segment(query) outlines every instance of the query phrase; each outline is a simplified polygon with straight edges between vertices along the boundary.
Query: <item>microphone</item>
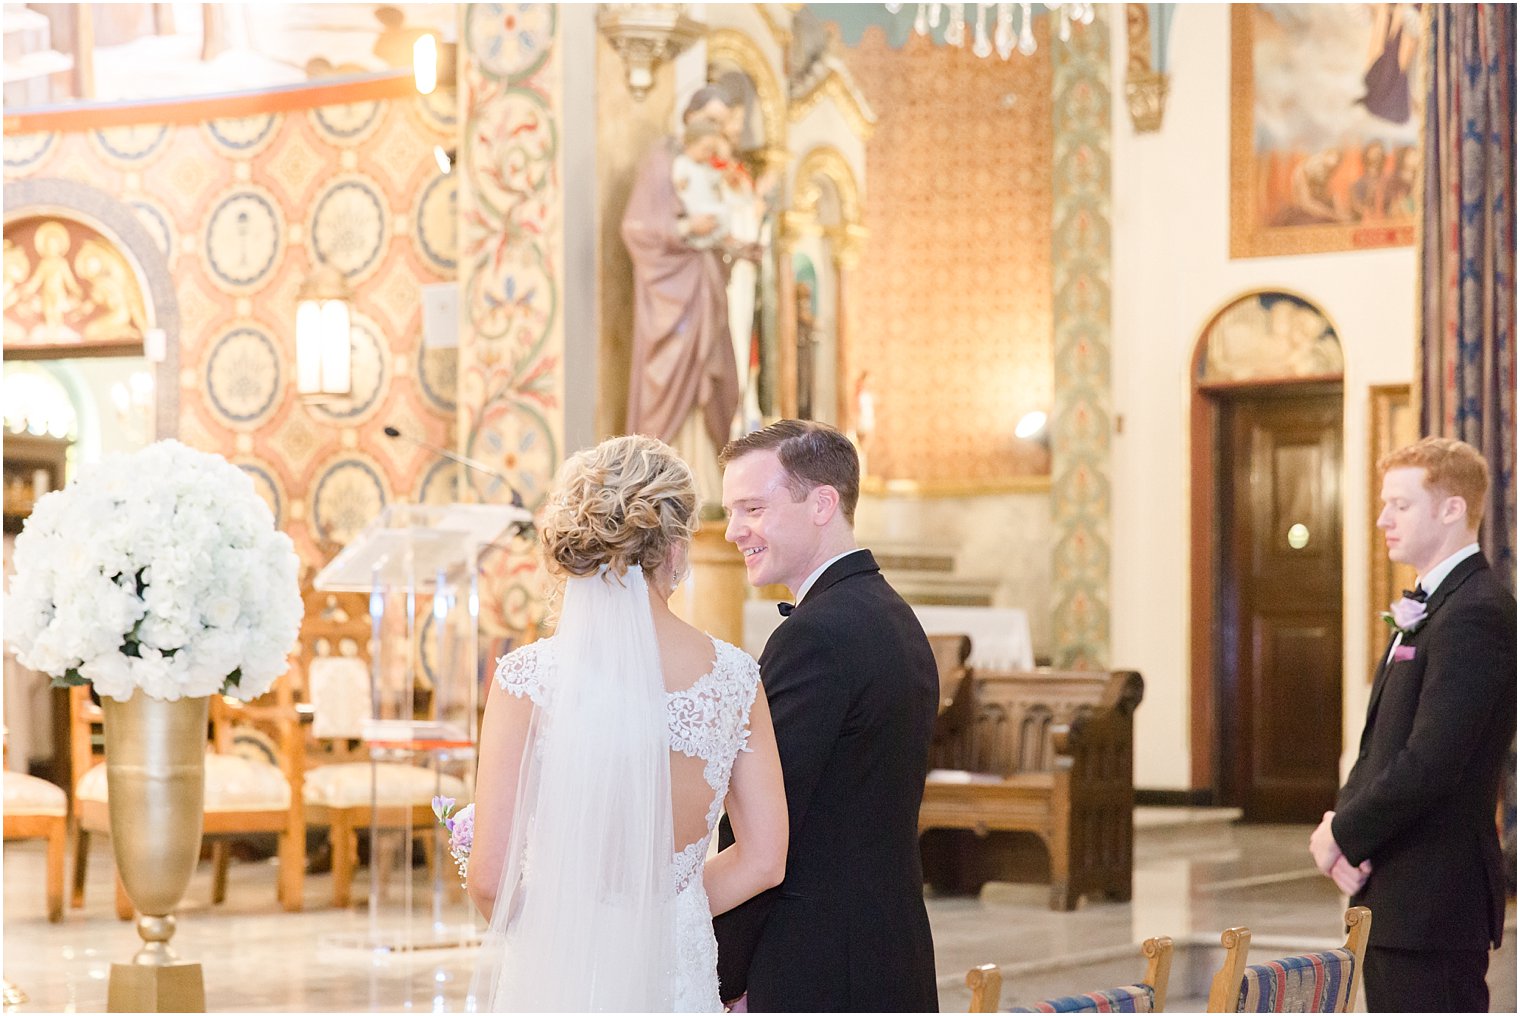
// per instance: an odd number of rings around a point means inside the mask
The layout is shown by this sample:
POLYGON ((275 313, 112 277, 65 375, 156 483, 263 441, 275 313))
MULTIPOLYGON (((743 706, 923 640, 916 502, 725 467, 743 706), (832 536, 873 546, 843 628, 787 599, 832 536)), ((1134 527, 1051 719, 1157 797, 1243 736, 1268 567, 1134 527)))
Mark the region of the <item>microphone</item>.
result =
POLYGON ((394 426, 385 426, 382 432, 391 439, 401 439, 466 467, 490 476, 505 486, 510 493, 512 506, 519 508, 525 507, 521 494, 513 485, 507 475, 487 465, 404 433, 394 426))

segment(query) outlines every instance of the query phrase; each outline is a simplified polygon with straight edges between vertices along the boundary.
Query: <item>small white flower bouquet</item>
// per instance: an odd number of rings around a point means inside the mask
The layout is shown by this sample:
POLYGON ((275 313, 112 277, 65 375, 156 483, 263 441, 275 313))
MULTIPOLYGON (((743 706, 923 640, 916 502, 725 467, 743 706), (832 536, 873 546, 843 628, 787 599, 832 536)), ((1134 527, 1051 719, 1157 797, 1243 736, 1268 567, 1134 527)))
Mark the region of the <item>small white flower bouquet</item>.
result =
POLYGON ((5 603, 6 636, 22 664, 53 676, 55 685, 93 683, 99 695, 125 701, 139 689, 151 698, 169 700, 223 693, 247 700, 261 696, 284 671, 304 613, 298 582, 298 560, 289 537, 275 530, 272 514, 245 473, 222 458, 167 439, 130 454, 109 456, 64 488, 41 497, 14 544, 15 573, 5 603))
POLYGON ((455 813, 456 799, 436 795, 432 800, 432 807, 436 817, 449 833, 449 851, 455 862, 462 886, 466 884, 469 856, 472 848, 475 807, 472 803, 455 813))

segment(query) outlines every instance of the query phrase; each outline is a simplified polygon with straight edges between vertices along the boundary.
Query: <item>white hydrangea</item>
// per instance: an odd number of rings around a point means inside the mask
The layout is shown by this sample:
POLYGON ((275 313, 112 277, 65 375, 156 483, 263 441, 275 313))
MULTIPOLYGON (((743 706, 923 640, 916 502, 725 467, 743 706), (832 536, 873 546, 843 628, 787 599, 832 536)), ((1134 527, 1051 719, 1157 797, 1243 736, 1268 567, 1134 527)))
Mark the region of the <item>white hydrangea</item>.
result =
POLYGON ((71 682, 91 681, 100 695, 126 701, 138 688, 150 697, 167 700, 224 693, 247 700, 262 694, 285 669, 302 620, 297 558, 289 537, 274 529, 273 517, 246 474, 222 458, 167 439, 131 454, 109 456, 64 489, 41 497, 14 544, 15 573, 5 600, 6 637, 23 665, 71 682))

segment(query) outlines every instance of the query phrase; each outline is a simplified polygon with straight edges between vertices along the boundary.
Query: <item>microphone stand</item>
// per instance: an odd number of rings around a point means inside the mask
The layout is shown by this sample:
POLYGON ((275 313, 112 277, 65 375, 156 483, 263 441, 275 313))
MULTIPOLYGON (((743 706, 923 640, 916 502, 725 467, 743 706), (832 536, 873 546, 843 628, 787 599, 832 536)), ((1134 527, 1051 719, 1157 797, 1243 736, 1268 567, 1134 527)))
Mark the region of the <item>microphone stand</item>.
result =
MULTIPOLYGON (((512 507, 525 508, 524 501, 520 493, 511 482, 507 475, 483 463, 456 453, 450 450, 404 433, 394 426, 385 426, 382 432, 389 438, 402 440, 429 451, 448 460, 491 477, 504 486, 510 493, 512 507)), ((534 528, 532 520, 516 523, 514 535, 520 537, 533 532, 534 528)))

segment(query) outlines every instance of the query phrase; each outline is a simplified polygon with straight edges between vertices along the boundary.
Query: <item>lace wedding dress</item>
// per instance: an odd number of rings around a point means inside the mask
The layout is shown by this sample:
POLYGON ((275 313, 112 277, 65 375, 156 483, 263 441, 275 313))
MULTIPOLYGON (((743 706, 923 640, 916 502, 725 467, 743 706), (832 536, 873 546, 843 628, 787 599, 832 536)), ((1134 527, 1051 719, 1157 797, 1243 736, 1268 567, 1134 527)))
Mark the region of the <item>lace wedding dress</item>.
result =
MULTIPOLYGON (((703 762, 701 773, 710 797, 703 837, 674 852, 669 869, 669 888, 674 894, 674 951, 669 994, 676 1012, 720 1011, 716 946, 702 874, 709 845, 720 815, 737 755, 746 749, 750 709, 758 690, 759 675, 756 661, 740 649, 714 638, 715 661, 711 670, 686 689, 665 693, 665 721, 669 750, 703 762)), ((552 723, 558 682, 556 638, 548 638, 521 648, 502 658, 495 675, 499 688, 518 696, 527 696, 552 723)), ((535 858, 526 855, 521 862, 521 880, 525 893, 532 893, 535 858)), ((686 777, 672 772, 673 784, 686 777)), ((534 739, 531 749, 539 751, 542 743, 534 739)), ((504 947, 511 949, 510 930, 504 947)))

